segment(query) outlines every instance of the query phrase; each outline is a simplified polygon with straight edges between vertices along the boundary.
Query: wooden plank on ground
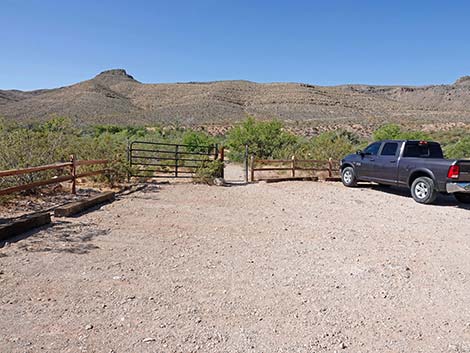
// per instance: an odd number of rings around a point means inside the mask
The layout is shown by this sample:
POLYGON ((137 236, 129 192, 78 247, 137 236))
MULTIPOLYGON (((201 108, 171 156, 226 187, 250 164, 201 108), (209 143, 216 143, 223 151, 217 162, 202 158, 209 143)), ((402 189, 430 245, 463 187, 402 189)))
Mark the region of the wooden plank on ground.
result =
POLYGON ((341 178, 339 177, 329 177, 325 178, 325 181, 334 182, 340 182, 341 180, 341 178))
POLYGON ((115 192, 103 192, 96 196, 91 197, 84 200, 79 201, 70 203, 59 207, 55 209, 54 214, 55 217, 69 217, 77 214, 97 205, 114 200, 115 196, 115 192))
POLYGON ((269 183, 277 182, 292 181, 318 181, 318 177, 287 177, 283 178, 266 178, 258 179, 259 181, 263 181, 269 183))
POLYGON ((51 217, 49 213, 42 213, 31 215, 24 216, 13 220, 11 222, 4 224, 0 224, 0 240, 4 240, 21 234, 28 231, 41 226, 46 225, 51 223, 51 217))

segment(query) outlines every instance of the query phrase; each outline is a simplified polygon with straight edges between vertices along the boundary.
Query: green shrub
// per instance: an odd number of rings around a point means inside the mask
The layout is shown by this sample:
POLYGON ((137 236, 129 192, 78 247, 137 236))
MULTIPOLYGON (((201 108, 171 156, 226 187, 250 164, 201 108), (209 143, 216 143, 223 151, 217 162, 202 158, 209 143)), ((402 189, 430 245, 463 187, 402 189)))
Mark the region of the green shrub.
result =
POLYGON ((388 140, 400 139, 411 140, 429 140, 431 139, 430 135, 424 132, 420 131, 407 130, 403 131, 399 125, 395 124, 386 124, 381 127, 373 132, 373 138, 375 141, 388 140))
POLYGON ((470 136, 466 136, 462 138, 457 142, 444 147, 444 153, 447 158, 454 159, 459 159, 470 158, 470 136))
POLYGON ((242 161, 245 151, 245 145, 249 145, 250 153, 260 158, 279 158, 287 148, 291 148, 297 143, 297 137, 285 131, 282 123, 276 120, 270 121, 258 121, 249 116, 246 120, 229 131, 226 142, 230 152, 229 156, 231 160, 238 161, 242 161))
POLYGON ((203 163, 197 170, 192 180, 197 183, 201 183, 211 185, 214 183, 214 179, 222 176, 222 172, 224 167, 224 163, 219 160, 215 160, 209 161, 203 163))
POLYGON ((207 152, 207 147, 215 144, 215 139, 204 132, 189 130, 184 133, 182 137, 182 143, 189 146, 187 149, 192 152, 207 152))
POLYGON ((314 138, 312 143, 313 147, 312 158, 318 160, 328 160, 330 157, 334 160, 339 160, 348 154, 354 152, 356 146, 351 140, 350 136, 340 131, 335 132, 325 132, 314 138))

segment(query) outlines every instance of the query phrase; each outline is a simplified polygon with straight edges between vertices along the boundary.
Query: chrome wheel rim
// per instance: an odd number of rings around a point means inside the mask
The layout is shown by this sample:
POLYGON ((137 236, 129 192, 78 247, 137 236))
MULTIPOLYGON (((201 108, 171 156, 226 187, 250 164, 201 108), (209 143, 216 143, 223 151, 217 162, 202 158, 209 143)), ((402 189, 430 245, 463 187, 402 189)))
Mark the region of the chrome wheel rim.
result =
POLYGON ((429 193, 429 189, 428 185, 423 182, 420 182, 416 184, 415 188, 415 192, 416 196, 420 199, 424 199, 429 193))
POLYGON ((351 171, 349 170, 348 170, 343 173, 343 179, 346 184, 350 184, 352 180, 353 176, 351 171))

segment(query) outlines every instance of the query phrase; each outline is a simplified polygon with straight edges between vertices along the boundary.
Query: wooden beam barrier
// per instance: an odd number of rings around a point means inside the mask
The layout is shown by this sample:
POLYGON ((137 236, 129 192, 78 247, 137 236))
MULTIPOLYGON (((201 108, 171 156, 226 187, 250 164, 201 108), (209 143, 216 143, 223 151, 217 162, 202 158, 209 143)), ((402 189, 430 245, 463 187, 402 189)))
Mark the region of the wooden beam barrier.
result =
POLYGON ((63 206, 57 207, 54 211, 54 217, 69 217, 85 211, 90 208, 100 204, 114 200, 115 196, 115 192, 103 192, 98 195, 79 201, 70 203, 63 206))
POLYGON ((47 212, 31 215, 21 217, 4 224, 0 224, 0 240, 2 241, 15 236, 19 235, 23 233, 31 230, 38 227, 46 225, 51 223, 51 218, 50 213, 47 212))

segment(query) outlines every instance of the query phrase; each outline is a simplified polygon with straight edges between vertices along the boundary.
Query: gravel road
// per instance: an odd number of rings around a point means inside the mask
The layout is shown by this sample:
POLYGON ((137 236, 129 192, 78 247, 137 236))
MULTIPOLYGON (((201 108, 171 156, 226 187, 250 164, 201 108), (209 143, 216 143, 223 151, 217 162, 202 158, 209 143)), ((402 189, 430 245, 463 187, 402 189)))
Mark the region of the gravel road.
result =
POLYGON ((405 194, 395 190, 371 187, 348 189, 338 183, 286 182, 274 184, 263 183, 230 187, 178 184, 154 187, 129 195, 99 209, 76 218, 56 220, 55 225, 28 235, 0 249, 0 352, 404 352, 470 352, 470 211, 448 198, 440 199, 438 205, 428 206, 418 204, 405 194))

